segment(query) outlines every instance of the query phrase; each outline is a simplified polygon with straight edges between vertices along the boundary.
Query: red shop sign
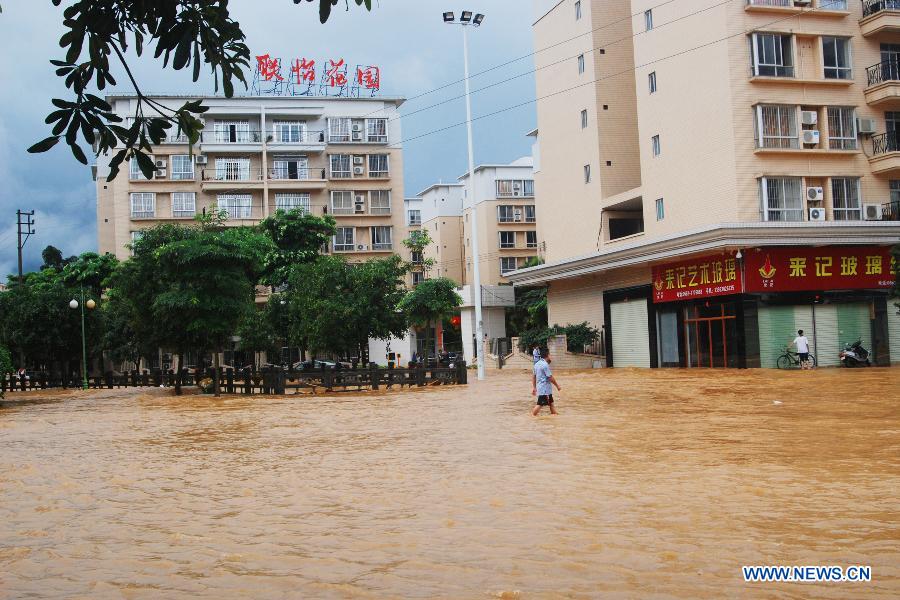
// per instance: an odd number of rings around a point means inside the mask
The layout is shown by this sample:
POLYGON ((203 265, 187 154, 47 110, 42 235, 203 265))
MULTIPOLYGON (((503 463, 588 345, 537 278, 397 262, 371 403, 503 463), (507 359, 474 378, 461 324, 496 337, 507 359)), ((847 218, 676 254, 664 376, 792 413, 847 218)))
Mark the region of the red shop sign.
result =
POLYGON ((698 257, 679 262, 653 266, 652 273, 654 303, 661 303, 743 293, 739 263, 733 251, 721 254, 698 257))
POLYGON ((894 283, 893 259, 888 247, 874 246, 833 246, 816 248, 796 247, 777 247, 748 250, 745 254, 745 287, 748 292, 772 292, 841 290, 858 289, 890 289, 894 283))

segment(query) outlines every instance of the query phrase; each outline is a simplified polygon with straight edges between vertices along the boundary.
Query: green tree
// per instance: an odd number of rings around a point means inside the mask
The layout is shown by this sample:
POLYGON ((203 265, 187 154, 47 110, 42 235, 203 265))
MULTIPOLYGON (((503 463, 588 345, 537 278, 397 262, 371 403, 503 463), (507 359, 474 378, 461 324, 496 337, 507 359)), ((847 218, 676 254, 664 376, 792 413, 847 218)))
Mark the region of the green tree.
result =
POLYGON ((455 282, 446 278, 437 278, 424 281, 406 294, 399 306, 413 325, 425 328, 425 363, 426 365, 430 351, 430 337, 429 332, 432 324, 442 320, 449 315, 461 305, 462 300, 455 290, 457 286, 455 282))
MULTIPOLYGON (((8 349, 0 343, 0 379, 5 379, 13 370, 12 360, 8 349)), ((3 398, 3 392, 1 387, 0 390, 0 398, 3 398)))
POLYGON ((59 249, 49 244, 41 253, 43 264, 41 270, 48 268, 51 268, 59 271, 63 268, 64 264, 62 253, 59 249))
POLYGON ((321 253, 321 249, 335 234, 336 221, 329 215, 318 217, 298 209, 286 212, 279 210, 261 222, 259 228, 273 243, 264 259, 264 282, 270 285, 277 286, 285 284, 289 279, 291 267, 296 264, 313 262, 321 253))
POLYGON ((424 280, 428 274, 434 265, 434 259, 429 258, 425 260, 424 255, 425 249, 434 242, 433 241, 427 229, 423 229, 411 231, 409 237, 403 240, 402 244, 411 251, 412 259, 409 265, 410 272, 421 272, 424 280))
MULTIPOLYGON (((88 160, 78 140, 94 148, 97 155, 113 152, 108 179, 115 178, 123 161, 135 159, 146 177, 150 177, 155 169, 151 156, 153 146, 158 145, 173 127, 188 137, 193 145, 198 141, 202 125, 198 116, 207 110, 199 101, 187 102, 175 111, 145 96, 125 57, 130 45, 140 57, 145 50, 153 49, 153 57, 176 70, 191 69, 193 82, 198 81, 203 62, 210 67, 218 93, 220 86, 226 97, 234 95, 235 80, 246 87, 251 58, 240 24, 231 18, 227 0, 78 0, 67 4, 63 14, 65 31, 58 43, 66 51, 63 60, 50 60, 70 91, 70 99, 52 99, 56 109, 47 116, 46 123, 53 124, 52 135, 28 148, 30 153, 46 152, 64 138, 78 162, 87 164, 88 160), (126 127, 121 126, 122 119, 105 100, 90 92, 116 85, 111 59, 118 62, 135 91, 137 98, 133 123, 126 127)), ((320 22, 326 22, 337 0, 319 0, 320 22)), ((371 0, 355 0, 357 4, 371 10, 371 0)), ((60 6, 63 0, 51 0, 55 6, 60 6)))
MULTIPOLYGON (((252 310, 246 313, 243 319, 238 325, 236 335, 240 337, 240 345, 243 350, 255 353, 262 352, 272 355, 276 354, 276 334, 270 313, 270 308, 272 304, 272 298, 263 310, 252 310)), ((258 360, 254 359, 256 367, 259 367, 258 360)), ((271 356, 268 362, 272 362, 271 356)))

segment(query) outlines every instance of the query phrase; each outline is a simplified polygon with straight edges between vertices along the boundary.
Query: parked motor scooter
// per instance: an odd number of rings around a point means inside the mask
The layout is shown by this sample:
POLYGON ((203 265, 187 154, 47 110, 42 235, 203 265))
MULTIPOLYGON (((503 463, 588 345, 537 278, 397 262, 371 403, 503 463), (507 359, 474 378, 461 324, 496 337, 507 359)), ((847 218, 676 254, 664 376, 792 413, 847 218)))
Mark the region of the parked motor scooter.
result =
POLYGON ((864 366, 870 366, 871 364, 869 357, 870 355, 869 351, 863 347, 860 339, 853 343, 846 343, 840 354, 840 359, 843 366, 850 368, 864 366))

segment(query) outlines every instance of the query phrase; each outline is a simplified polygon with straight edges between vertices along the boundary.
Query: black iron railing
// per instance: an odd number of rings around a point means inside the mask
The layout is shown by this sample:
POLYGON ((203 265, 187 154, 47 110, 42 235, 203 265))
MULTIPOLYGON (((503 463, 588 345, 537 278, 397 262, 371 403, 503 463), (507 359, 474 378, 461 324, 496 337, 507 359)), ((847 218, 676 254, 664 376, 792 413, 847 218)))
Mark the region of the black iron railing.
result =
POLYGON ((888 132, 883 134, 877 135, 872 137, 872 146, 874 155, 880 155, 892 152, 896 152, 900 151, 900 137, 894 132, 888 132))
POLYGON ((900 200, 886 203, 882 205, 882 221, 900 221, 900 200))
POLYGON ((872 86, 889 81, 900 81, 900 60, 892 60, 882 62, 867 68, 867 76, 868 86, 872 86))
POLYGON ((883 11, 900 10, 900 0, 862 0, 863 17, 867 17, 883 11))

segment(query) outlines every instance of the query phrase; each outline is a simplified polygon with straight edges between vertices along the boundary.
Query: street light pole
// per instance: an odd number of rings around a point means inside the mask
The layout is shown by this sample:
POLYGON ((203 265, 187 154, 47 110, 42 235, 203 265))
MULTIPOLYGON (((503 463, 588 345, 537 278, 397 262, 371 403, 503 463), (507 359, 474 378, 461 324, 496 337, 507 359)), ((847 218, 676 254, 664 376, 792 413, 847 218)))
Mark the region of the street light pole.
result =
MULTIPOLYGON (((482 311, 482 294, 480 274, 480 261, 477 214, 477 202, 475 197, 473 137, 468 47, 468 26, 480 27, 485 15, 479 14, 473 15, 471 11, 463 11, 458 24, 463 26, 463 39, 467 136, 468 156, 468 177, 467 196, 471 204, 471 229, 473 260, 473 301, 475 310, 476 332, 476 350, 477 380, 485 380, 484 351, 484 331, 482 311)), ((456 24, 453 12, 444 12, 444 22, 450 24, 456 24)))
POLYGON ((81 326, 82 348, 82 386, 85 391, 89 388, 87 376, 85 319, 85 303, 89 309, 93 309, 96 304, 93 299, 89 299, 86 304, 85 301, 84 290, 82 286, 80 290, 81 302, 79 303, 77 299, 72 299, 69 304, 70 308, 74 309, 81 308, 81 326))

